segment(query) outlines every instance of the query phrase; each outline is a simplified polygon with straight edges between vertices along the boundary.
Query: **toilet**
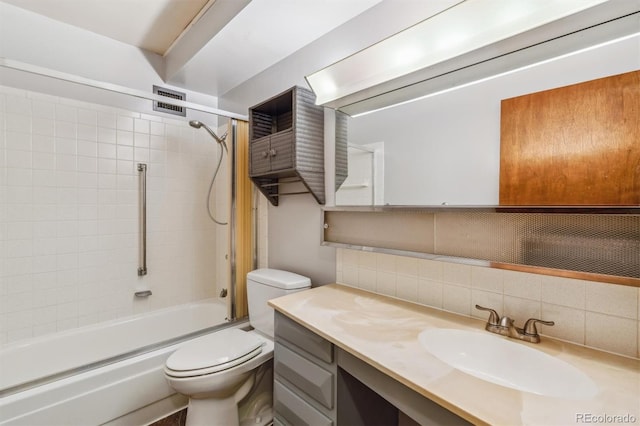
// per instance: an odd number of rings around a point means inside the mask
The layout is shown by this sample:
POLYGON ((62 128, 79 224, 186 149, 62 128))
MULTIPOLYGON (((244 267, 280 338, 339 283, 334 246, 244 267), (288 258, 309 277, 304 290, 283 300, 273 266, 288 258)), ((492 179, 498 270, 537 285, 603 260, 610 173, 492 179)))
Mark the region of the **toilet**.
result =
POLYGON ((189 397, 186 426, 204 425, 269 425, 273 420, 272 402, 273 370, 271 361, 273 357, 274 315, 273 309, 267 305, 268 300, 309 288, 311 284, 309 278, 286 271, 271 269, 258 269, 247 274, 247 293, 250 325, 254 328, 248 331, 238 328, 228 328, 193 340, 181 347, 168 358, 165 365, 165 377, 172 388, 189 397))

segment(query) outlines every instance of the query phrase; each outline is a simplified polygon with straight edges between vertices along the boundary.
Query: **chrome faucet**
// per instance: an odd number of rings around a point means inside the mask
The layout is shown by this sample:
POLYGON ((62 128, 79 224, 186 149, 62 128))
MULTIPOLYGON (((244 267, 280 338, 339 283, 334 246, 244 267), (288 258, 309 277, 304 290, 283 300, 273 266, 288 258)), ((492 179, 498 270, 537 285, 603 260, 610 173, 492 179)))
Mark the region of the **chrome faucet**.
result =
POLYGON ((533 343, 540 343, 540 337, 537 330, 536 323, 540 323, 544 325, 552 326, 556 323, 552 321, 545 321, 532 318, 527 320, 523 328, 516 327, 514 324, 514 320, 507 316, 501 318, 495 310, 475 304, 476 309, 490 312, 488 320, 485 326, 485 329, 490 332, 522 340, 533 343))

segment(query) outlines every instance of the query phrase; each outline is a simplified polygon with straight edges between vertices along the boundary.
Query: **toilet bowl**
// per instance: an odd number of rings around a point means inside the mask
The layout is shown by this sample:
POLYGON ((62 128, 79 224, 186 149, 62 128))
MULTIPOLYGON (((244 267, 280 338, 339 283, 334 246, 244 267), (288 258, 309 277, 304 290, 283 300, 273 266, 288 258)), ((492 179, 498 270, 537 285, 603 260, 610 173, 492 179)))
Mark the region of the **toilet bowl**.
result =
POLYGON ((293 273, 271 269, 260 269, 247 274, 247 295, 249 303, 249 318, 253 329, 228 328, 194 340, 183 346, 168 358, 165 365, 165 377, 174 390, 189 397, 186 426, 207 425, 265 425, 271 423, 273 417, 272 406, 272 362, 274 345, 273 340, 273 310, 267 304, 267 300, 311 287, 309 279, 293 273))

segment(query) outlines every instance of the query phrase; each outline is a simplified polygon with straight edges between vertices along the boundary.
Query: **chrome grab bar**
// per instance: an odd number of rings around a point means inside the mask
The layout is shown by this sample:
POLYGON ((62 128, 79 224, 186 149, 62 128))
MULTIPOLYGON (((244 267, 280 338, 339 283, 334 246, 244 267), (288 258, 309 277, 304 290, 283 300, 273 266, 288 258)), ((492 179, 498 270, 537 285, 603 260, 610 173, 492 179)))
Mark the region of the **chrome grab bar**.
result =
POLYGON ((138 276, 143 276, 147 274, 146 254, 147 230, 146 195, 147 190, 146 187, 146 180, 147 164, 142 163, 138 163, 137 167, 137 171, 140 172, 140 227, 141 257, 142 265, 138 267, 138 276))

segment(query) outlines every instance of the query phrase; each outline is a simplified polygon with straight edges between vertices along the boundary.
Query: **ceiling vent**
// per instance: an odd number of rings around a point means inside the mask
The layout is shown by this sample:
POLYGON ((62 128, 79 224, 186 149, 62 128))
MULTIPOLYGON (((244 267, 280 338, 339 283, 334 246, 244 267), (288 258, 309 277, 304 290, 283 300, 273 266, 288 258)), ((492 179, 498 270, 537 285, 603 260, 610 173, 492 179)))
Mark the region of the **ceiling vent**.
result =
MULTIPOLYGON (((182 116, 186 116, 186 111, 184 107, 178 106, 168 103, 157 101, 153 101, 153 110, 165 113, 182 116)), ((153 92, 154 94, 182 101, 186 101, 186 94, 169 89, 153 85, 153 92)))

